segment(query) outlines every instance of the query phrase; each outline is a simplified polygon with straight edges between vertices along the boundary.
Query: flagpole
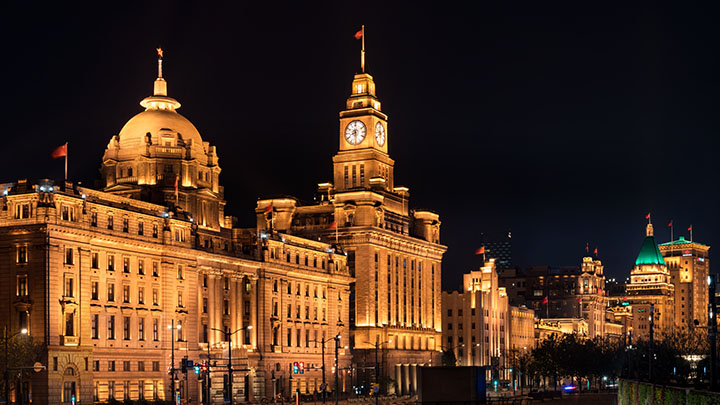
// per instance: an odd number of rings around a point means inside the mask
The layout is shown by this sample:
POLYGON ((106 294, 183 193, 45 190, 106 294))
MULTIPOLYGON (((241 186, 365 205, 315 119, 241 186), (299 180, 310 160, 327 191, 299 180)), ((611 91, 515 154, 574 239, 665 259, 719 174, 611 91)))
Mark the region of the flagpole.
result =
POLYGON ((68 160, 68 143, 70 143, 66 141, 65 148, 65 180, 66 182, 68 178, 67 174, 68 160))
POLYGON ((363 24, 361 29, 362 33, 362 38, 361 61, 361 67, 363 74, 365 71, 365 37, 364 26, 363 24))

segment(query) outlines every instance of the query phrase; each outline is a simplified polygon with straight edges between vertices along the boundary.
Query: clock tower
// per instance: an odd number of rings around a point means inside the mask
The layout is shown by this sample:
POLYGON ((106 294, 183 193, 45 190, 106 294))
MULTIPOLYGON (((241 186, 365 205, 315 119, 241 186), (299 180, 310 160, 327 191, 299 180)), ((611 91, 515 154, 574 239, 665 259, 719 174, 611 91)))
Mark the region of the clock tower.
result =
POLYGON ((339 145, 339 152, 333 157, 334 175, 334 182, 336 191, 370 187, 371 182, 375 185, 380 185, 387 190, 393 190, 393 180, 394 162, 388 155, 388 138, 387 115, 381 112, 381 104, 376 95, 375 83, 371 75, 364 73, 354 75, 351 94, 346 103, 346 109, 340 112, 339 145))

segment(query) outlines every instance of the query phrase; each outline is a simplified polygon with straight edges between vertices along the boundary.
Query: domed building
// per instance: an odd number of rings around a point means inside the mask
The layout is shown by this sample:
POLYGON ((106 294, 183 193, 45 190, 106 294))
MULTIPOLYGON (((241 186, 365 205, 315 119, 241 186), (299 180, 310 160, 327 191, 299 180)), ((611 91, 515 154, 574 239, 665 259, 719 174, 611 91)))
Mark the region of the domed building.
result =
POLYGON ((654 235, 654 231, 652 223, 648 221, 645 238, 630 274, 630 282, 627 286, 627 299, 632 309, 632 329, 633 339, 641 337, 648 338, 651 326, 651 316, 656 339, 660 334, 656 333, 662 330, 668 330, 674 327, 674 286, 671 280, 669 271, 661 253, 654 235))
POLYGON ((224 209, 223 190, 219 183, 220 168, 215 147, 203 141, 198 129, 186 118, 177 112, 181 104, 167 95, 167 83, 162 75, 162 56, 158 60, 158 76, 154 83, 153 95, 145 98, 139 104, 146 109, 133 117, 123 126, 118 135, 112 137, 104 153, 101 171, 105 184, 104 191, 123 196, 172 207, 190 213, 198 226, 217 230, 224 225, 224 209))

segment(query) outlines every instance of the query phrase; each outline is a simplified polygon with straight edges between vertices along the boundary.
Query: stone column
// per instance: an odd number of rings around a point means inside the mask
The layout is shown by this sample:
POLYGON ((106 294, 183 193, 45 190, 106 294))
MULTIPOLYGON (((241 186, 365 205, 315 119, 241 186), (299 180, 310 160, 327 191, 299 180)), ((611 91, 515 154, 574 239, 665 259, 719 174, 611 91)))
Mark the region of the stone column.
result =
POLYGON ((396 391, 397 389, 396 395, 402 395, 402 386, 403 388, 402 379, 402 365, 398 364, 395 364, 395 373, 396 391))
POLYGON ((250 303, 250 323, 253 327, 250 334, 250 339, 252 347, 255 348, 257 347, 257 337, 260 332, 258 325, 257 315, 258 301, 258 281, 256 278, 250 280, 251 284, 250 303))
MULTIPOLYGON (((235 293, 233 297, 234 305, 233 304, 234 311, 233 318, 235 321, 236 327, 232 331, 238 330, 243 328, 243 303, 242 288, 243 290, 242 278, 235 280, 235 293)), ((244 344, 244 332, 241 331, 237 333, 236 341, 239 347, 244 344)))
POLYGON ((410 379, 409 377, 410 383, 410 388, 409 392, 411 395, 416 393, 417 391, 417 364, 411 364, 410 366, 409 364, 410 379))
POLYGON ((208 304, 208 340, 209 344, 217 344, 217 332, 212 329, 217 327, 217 318, 216 310, 217 312, 216 303, 214 297, 216 294, 217 276, 210 274, 208 277, 208 292, 207 296, 208 304))

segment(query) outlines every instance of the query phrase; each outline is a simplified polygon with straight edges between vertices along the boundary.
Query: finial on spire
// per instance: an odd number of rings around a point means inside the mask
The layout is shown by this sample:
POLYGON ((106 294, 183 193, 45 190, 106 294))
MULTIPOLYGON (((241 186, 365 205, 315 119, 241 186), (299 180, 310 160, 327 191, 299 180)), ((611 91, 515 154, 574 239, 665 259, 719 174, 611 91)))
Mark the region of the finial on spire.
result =
POLYGON ((159 46, 156 50, 158 57, 158 75, 154 83, 154 88, 153 95, 158 96, 167 96, 167 84, 163 77, 162 72, 163 50, 159 46))
POLYGON ((362 25, 360 30, 356 32, 354 36, 357 40, 361 40, 362 41, 361 50, 361 69, 364 74, 365 70, 365 42, 364 25, 362 25))
POLYGON ((156 49, 158 56, 158 78, 162 78, 162 67, 163 51, 161 47, 156 48, 156 49))

